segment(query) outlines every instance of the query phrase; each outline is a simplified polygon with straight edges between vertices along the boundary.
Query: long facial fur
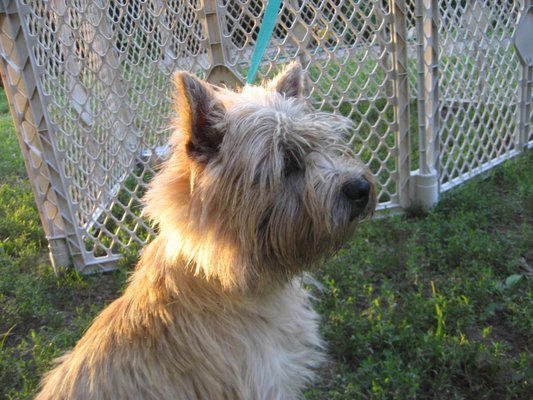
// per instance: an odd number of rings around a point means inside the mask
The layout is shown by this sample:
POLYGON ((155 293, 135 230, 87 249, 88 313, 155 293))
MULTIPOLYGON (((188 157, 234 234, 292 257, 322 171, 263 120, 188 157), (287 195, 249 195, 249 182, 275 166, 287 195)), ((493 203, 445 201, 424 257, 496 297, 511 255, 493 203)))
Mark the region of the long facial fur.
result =
MULTIPOLYGON (((338 248, 351 234, 355 225, 349 218, 350 210, 340 193, 343 182, 353 176, 371 178, 366 168, 343 142, 352 127, 348 119, 336 115, 310 110, 301 98, 303 76, 299 65, 292 64, 273 81, 260 87, 246 86, 240 94, 226 90, 217 91, 186 73, 176 75, 178 118, 174 135, 172 155, 152 183, 145 198, 147 215, 157 222, 162 236, 167 239, 168 258, 185 257, 194 273, 219 282, 227 289, 245 290, 262 282, 289 278, 307 268, 338 248), (195 117, 200 121, 200 129, 207 130, 206 137, 195 138, 195 117)), ((369 213, 376 203, 373 194, 364 215, 369 213)))

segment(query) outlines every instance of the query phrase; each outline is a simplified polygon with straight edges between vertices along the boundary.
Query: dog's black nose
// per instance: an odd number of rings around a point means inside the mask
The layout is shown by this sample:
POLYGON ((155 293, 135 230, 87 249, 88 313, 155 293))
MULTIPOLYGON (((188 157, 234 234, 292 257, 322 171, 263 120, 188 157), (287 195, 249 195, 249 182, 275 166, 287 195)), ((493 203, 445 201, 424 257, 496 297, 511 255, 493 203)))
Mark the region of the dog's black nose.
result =
POLYGON ((363 209, 368 204, 371 187, 370 183, 364 178, 360 178, 358 179, 353 179, 346 182, 342 187, 342 191, 345 196, 356 206, 360 209, 363 209))

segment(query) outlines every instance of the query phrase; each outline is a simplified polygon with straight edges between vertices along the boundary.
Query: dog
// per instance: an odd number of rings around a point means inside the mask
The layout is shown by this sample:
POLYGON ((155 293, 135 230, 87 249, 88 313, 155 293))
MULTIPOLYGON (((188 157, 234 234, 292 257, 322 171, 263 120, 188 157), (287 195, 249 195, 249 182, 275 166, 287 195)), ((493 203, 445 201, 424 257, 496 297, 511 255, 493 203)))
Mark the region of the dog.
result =
POLYGON ((158 225, 158 235, 145 249, 123 295, 102 312, 71 352, 59 358, 57 367, 45 376, 37 399, 214 399, 296 399, 312 380, 325 356, 324 344, 318 334, 318 317, 302 284, 303 274, 337 251, 351 236, 359 220, 372 214, 376 203, 375 186, 370 172, 344 141, 353 128, 348 118, 313 110, 303 101, 304 73, 300 64, 292 62, 274 78, 260 86, 247 85, 237 92, 211 85, 186 72, 179 72, 174 75, 176 112, 175 129, 170 141, 171 154, 150 184, 144 199, 146 215, 158 225))

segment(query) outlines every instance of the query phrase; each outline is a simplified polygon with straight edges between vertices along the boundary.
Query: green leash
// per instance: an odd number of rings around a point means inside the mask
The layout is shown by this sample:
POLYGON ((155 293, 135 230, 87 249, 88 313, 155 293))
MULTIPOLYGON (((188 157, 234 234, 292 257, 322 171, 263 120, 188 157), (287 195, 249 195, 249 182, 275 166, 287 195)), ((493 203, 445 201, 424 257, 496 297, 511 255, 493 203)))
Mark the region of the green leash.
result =
POLYGON ((281 0, 269 0, 266 7, 262 20, 261 25, 253 53, 247 78, 247 83, 251 84, 254 79, 273 32, 280 8, 281 0))

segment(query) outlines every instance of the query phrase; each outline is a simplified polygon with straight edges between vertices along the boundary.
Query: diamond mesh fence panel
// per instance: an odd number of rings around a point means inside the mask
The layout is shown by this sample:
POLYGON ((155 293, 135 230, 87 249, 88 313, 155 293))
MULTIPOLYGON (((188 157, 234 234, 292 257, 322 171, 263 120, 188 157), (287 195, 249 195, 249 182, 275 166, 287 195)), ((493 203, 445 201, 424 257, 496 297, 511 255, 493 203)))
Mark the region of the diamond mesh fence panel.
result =
POLYGON ((440 115, 440 179, 442 190, 446 190, 493 166, 514 154, 517 133, 519 98, 519 63, 513 48, 512 39, 520 10, 518 2, 506 1, 495 1, 458 2, 451 1, 439 1, 440 21, 439 31, 440 101, 439 109, 440 115))
POLYGON ((48 171, 36 170, 51 186, 50 194, 58 193, 66 201, 56 210, 68 224, 53 224, 47 219, 49 237, 66 236, 69 252, 78 268, 102 267, 118 258, 120 253, 134 249, 148 240, 153 230, 140 216, 140 199, 156 165, 166 156, 167 126, 172 113, 171 102, 170 76, 176 69, 185 69, 202 75, 210 66, 205 45, 205 33, 197 15, 201 5, 196 1, 98 1, 25 0, 18 2, 8 2, 2 20, 3 30, 2 51, 6 60, 13 62, 13 52, 24 48, 29 55, 7 75, 8 86, 27 95, 17 82, 32 79, 35 87, 29 102, 32 108, 44 116, 36 139, 47 144, 46 155, 23 136, 25 145, 39 154, 40 162, 58 175, 52 180, 48 171), (15 45, 9 50, 9 42, 15 45))
MULTIPOLYGON (((219 66, 244 83, 266 4, 264 0, 26 0, 14 1, 0 0, 0 42, 1 64, 27 167, 48 239, 52 246, 64 239, 68 255, 79 270, 105 269, 127 252, 134 252, 152 237, 154 230, 141 216, 141 200, 146 186, 167 153, 168 128, 173 112, 170 79, 174 70, 187 70, 208 79, 219 66)), ((519 65, 510 43, 520 7, 517 1, 410 1, 290 0, 282 2, 276 27, 258 73, 257 82, 274 75, 288 60, 300 60, 307 76, 306 100, 317 109, 339 113, 352 119, 356 128, 351 144, 378 179, 379 209, 398 209, 409 205, 410 170, 429 165, 428 154, 435 153, 434 166, 440 170, 440 184, 443 191, 515 153, 519 106, 519 65), (433 48, 434 56, 428 58, 426 53, 433 48), (437 74, 433 62, 439 60, 437 74)))

